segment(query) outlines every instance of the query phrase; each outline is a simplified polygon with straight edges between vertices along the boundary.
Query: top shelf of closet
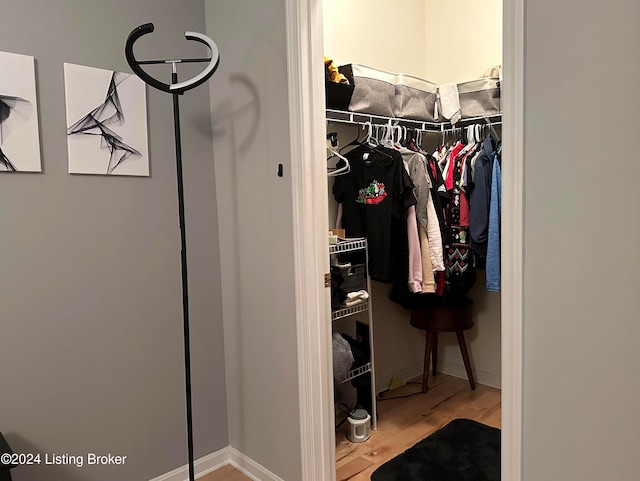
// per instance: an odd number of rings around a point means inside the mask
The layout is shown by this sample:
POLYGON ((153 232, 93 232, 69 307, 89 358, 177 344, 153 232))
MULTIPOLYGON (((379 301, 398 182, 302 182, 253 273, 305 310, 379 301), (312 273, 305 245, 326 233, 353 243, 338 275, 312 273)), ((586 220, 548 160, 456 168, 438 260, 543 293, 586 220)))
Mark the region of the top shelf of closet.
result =
POLYGON ((437 132, 460 127, 472 124, 483 123, 494 125, 501 124, 502 118, 501 114, 482 117, 478 117, 462 119, 454 125, 448 122, 433 122, 409 119, 382 116, 364 113, 338 110, 330 109, 326 109, 326 120, 333 122, 353 124, 362 124, 366 122, 379 125, 387 124, 400 125, 420 130, 437 132))

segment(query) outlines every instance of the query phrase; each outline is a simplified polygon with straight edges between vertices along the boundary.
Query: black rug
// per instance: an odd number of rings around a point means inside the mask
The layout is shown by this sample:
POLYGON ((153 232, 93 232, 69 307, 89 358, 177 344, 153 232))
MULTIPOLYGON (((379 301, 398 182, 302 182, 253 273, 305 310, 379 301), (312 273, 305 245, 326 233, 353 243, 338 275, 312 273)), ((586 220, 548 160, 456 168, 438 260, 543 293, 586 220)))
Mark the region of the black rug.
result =
POLYGON ((456 419, 380 467, 372 473, 371 481, 500 481, 500 430, 468 419, 456 419))

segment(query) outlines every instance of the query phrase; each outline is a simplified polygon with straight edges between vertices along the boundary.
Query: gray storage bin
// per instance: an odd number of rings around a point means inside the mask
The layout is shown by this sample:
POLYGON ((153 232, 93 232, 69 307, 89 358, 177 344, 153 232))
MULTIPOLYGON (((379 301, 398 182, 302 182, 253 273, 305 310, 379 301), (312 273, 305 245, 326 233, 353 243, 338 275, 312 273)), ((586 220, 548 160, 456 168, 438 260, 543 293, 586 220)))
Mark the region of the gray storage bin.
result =
POLYGON ((395 78, 396 74, 358 64, 350 64, 339 67, 339 71, 348 78, 354 89, 349 106, 349 111, 358 112, 389 117, 393 117, 393 108, 395 92, 395 78))
POLYGON ((500 93, 500 81, 499 77, 490 77, 459 83, 457 84, 459 96, 462 119, 469 118, 496 115, 501 113, 500 93))
POLYGON ((394 117, 427 121, 435 121, 435 106, 437 94, 437 84, 421 78, 405 74, 397 74, 395 80, 394 113, 394 117))

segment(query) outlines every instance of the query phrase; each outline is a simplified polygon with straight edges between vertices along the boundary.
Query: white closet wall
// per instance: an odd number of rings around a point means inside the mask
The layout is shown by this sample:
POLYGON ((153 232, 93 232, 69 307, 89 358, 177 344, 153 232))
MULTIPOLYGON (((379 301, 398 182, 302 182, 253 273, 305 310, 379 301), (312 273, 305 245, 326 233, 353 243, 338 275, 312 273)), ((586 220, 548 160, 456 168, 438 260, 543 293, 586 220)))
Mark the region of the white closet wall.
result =
MULTIPOLYGON (((502 0, 459 0, 452 2, 445 0, 404 0, 396 2, 385 0, 323 0, 324 30, 324 53, 338 64, 361 63, 388 71, 409 73, 436 82, 458 82, 476 78, 489 67, 501 64, 502 20, 502 0)), ((373 294, 373 311, 375 330, 376 381, 379 391, 386 388, 392 376, 398 375, 406 379, 422 372, 425 333, 409 326, 409 311, 388 300, 389 286, 374 282, 373 294)), ((469 296, 474 299, 476 326, 465 333, 477 382, 500 387, 500 294, 485 291, 484 271, 478 271, 478 279, 469 296)), ((461 377, 466 377, 459 349, 454 334, 439 336, 439 370, 461 377)), ((351 134, 342 137, 343 127, 333 125, 331 129, 339 132, 341 142, 350 142, 351 134)))
POLYGON ((426 55, 426 75, 429 80, 439 83, 450 82, 460 82, 477 78, 489 67, 502 64, 502 0, 421 0, 426 3, 425 20, 427 44, 426 55))
POLYGON ((426 10, 425 0, 400 0, 392 2, 388 0, 323 0, 324 53, 335 61, 337 65, 349 63, 360 63, 393 72, 402 72, 419 76, 425 76, 427 58, 426 49, 426 33, 424 21, 426 10))

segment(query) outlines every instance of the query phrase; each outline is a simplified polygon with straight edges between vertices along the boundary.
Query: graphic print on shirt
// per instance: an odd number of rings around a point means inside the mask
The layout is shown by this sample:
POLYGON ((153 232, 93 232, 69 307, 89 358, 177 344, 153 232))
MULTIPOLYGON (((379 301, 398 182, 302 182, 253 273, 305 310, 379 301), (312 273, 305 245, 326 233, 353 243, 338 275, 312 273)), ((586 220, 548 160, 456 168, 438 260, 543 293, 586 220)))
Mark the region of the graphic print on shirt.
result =
POLYGON ((373 180, 369 186, 365 188, 360 188, 356 201, 357 203, 366 204, 379 204, 387 195, 384 184, 377 181, 378 180, 373 180))
POLYGON ((450 276, 455 275, 462 275, 471 265, 471 251, 467 245, 463 244, 452 244, 448 246, 445 265, 446 274, 450 276))

